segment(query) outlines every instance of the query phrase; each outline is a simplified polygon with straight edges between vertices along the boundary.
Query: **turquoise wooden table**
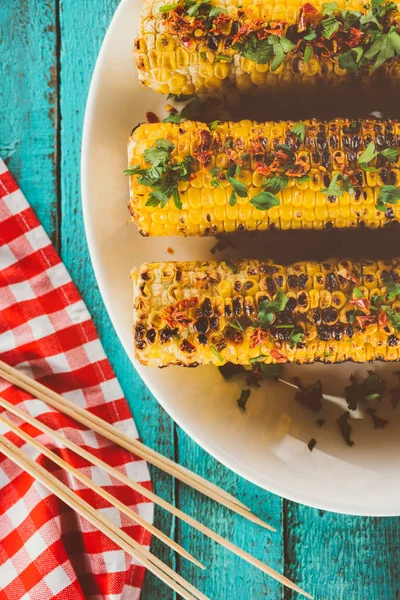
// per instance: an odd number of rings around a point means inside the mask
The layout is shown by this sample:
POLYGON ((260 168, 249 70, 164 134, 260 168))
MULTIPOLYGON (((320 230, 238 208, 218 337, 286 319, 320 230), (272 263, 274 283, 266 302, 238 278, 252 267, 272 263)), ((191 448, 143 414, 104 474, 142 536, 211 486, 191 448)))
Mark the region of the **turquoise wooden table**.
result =
MULTIPOLYGON (((82 294, 96 323, 100 336, 129 402, 141 435, 145 443, 194 470, 235 494, 258 514, 276 526, 278 533, 271 536, 201 497, 195 492, 156 470, 152 471, 153 484, 156 492, 205 522, 290 577, 321 600, 394 600, 400 598, 400 519, 357 518, 327 513, 291 503, 251 485, 217 463, 182 432, 161 408, 135 373, 112 328, 97 288, 86 244, 81 211, 79 166, 82 128, 86 99, 93 69, 107 27, 118 4, 118 0, 0 0, 0 154, 6 161, 51 237, 82 294)), ((161 511, 156 510, 156 524, 186 547, 209 568, 202 572, 168 551, 161 543, 153 541, 153 550, 214 600, 290 600, 295 596, 253 568, 161 511)), ((151 576, 147 576, 142 600, 171 600, 175 595, 151 576)))

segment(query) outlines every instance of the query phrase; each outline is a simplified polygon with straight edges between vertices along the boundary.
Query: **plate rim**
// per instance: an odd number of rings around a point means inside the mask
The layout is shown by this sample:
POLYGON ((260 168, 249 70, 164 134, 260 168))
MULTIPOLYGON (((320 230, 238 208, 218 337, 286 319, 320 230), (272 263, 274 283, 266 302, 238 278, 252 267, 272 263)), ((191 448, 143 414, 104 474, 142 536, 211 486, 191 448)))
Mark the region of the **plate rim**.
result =
POLYGON ((131 361, 133 366, 151 393, 162 407, 178 426, 206 452, 227 468, 241 477, 262 489, 288 500, 312 508, 352 516, 395 517, 400 515, 400 511, 383 510, 380 512, 364 510, 352 511, 342 503, 337 504, 337 499, 320 503, 316 503, 302 492, 295 494, 274 481, 266 479, 261 483, 252 469, 230 457, 215 445, 206 445, 191 427, 190 423, 160 397, 152 383, 151 376, 151 369, 142 366, 132 355, 132 350, 120 334, 114 318, 114 313, 107 289, 107 283, 102 274, 102 269, 96 248, 95 233, 89 210, 90 201, 89 182, 90 143, 94 118, 96 98, 101 79, 102 63, 107 51, 107 47, 113 36, 120 14, 131 0, 121 0, 111 20, 101 46, 92 75, 85 108, 82 135, 80 168, 81 182, 81 198, 84 228, 91 262, 101 297, 115 332, 124 350, 131 361))

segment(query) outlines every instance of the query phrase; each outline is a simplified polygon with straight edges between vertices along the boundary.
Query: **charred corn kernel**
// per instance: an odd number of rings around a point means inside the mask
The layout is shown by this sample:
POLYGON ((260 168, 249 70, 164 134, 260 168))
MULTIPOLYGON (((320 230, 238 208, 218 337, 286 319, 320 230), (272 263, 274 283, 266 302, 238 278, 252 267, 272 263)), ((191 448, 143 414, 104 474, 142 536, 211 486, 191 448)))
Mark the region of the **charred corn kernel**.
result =
MULTIPOLYGON (((134 49, 139 78, 142 82, 160 92, 165 93, 165 88, 172 93, 177 93, 158 77, 154 70, 158 65, 166 70, 168 81, 172 73, 157 59, 161 54, 172 52, 176 55, 172 63, 191 87, 193 93, 202 93, 206 89, 215 89, 234 85, 244 92, 262 92, 266 89, 290 86, 295 90, 300 86, 312 86, 321 83, 333 87, 349 80, 349 72, 339 66, 337 56, 326 58, 314 52, 308 62, 304 61, 303 44, 298 45, 286 54, 284 61, 274 72, 270 72, 270 65, 262 65, 241 55, 239 51, 229 47, 233 23, 237 31, 244 24, 255 19, 264 21, 268 27, 271 21, 283 24, 285 35, 292 36, 288 28, 296 30, 305 0, 291 0, 287 1, 273 0, 260 2, 256 0, 210 0, 210 4, 225 10, 226 21, 220 23, 218 35, 214 33, 214 20, 210 19, 210 25, 202 26, 197 18, 184 13, 180 15, 173 10, 164 12, 159 11, 164 4, 158 0, 145 0, 134 49), (231 62, 223 64, 216 59, 222 51, 235 59, 231 62), (268 77, 259 77, 260 73, 268 71, 268 77)), ((398 60, 388 60, 381 69, 384 75, 396 85, 400 78, 400 65, 398 60)), ((369 3, 358 0, 350 0, 344 3, 338 3, 338 8, 365 13, 369 10, 369 3)), ((374 78, 372 71, 366 71, 359 79, 367 87, 374 78)), ((396 1, 397 11, 392 12, 392 19, 397 21, 400 3, 396 1)), ((314 2, 317 9, 321 10, 323 2, 314 2)))
POLYGON ((400 361, 400 333, 393 315, 400 314, 400 299, 391 300, 383 283, 389 276, 396 285, 400 279, 399 258, 391 261, 352 261, 301 262, 285 267, 275 264, 271 261, 239 260, 224 262, 172 262, 145 264, 132 272, 134 291, 134 335, 135 353, 140 362, 148 366, 163 367, 170 365, 194 366, 209 364, 220 366, 226 362, 251 366, 253 359, 267 364, 281 362, 311 363, 317 361, 331 363, 348 360, 359 362, 377 360, 400 361), (280 288, 286 294, 285 311, 276 313, 273 323, 262 328, 259 317, 264 301, 272 302, 280 288), (366 303, 363 308, 354 304, 355 287, 362 291, 366 303), (301 341, 292 343, 292 333, 301 334, 301 341), (289 322, 294 327, 278 327, 289 322), (374 304, 374 296, 383 299, 374 304))
MULTIPOLYGON (((391 147, 400 149, 400 122, 393 120, 377 121, 372 118, 360 120, 352 133, 351 121, 346 119, 323 122, 316 120, 303 121, 307 132, 304 142, 291 132, 296 122, 276 122, 258 123, 247 120, 239 122, 220 122, 214 126, 188 120, 181 123, 160 123, 144 124, 135 129, 129 140, 128 155, 130 167, 150 168, 144 157, 147 150, 154 148, 159 140, 165 140, 174 146, 170 156, 174 166, 192 157, 193 171, 190 176, 176 182, 183 209, 189 212, 185 217, 176 221, 176 229, 168 229, 168 234, 187 235, 200 233, 211 235, 225 231, 279 228, 285 230, 291 229, 354 228, 360 226, 376 228, 400 221, 400 205, 387 204, 386 213, 376 210, 378 198, 383 185, 400 183, 400 176, 394 168, 389 179, 389 169, 381 168, 379 178, 375 172, 367 172, 359 185, 354 184, 354 192, 342 191, 340 196, 331 196, 323 192, 329 185, 333 177, 340 173, 335 156, 345 161, 351 147, 358 158, 372 140, 381 149, 387 143, 391 147), (269 158, 276 150, 277 144, 292 144, 295 160, 307 165, 317 165, 306 172, 309 177, 300 182, 294 177, 288 177, 288 184, 276 195, 279 205, 264 209, 253 200, 265 190, 265 180, 277 173, 268 173, 269 158), (245 194, 233 193, 232 182, 227 179, 227 169, 235 161, 237 165, 236 181, 245 187, 245 194), (216 207, 224 207, 223 211, 215 212, 216 207)), ((146 207, 152 187, 141 184, 139 175, 130 177, 130 212, 143 235, 165 234, 164 229, 150 226, 151 220, 145 221, 140 218, 143 214, 164 213, 179 211, 172 195, 166 204, 154 206, 152 202, 146 207)), ((162 217, 155 222, 163 222, 162 217)))

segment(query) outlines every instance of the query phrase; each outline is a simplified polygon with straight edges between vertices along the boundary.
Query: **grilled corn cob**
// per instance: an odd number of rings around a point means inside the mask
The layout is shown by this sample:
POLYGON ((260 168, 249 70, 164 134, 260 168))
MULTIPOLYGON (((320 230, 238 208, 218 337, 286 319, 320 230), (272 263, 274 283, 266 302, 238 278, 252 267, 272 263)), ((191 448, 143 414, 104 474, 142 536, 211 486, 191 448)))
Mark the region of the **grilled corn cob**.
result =
POLYGON ((287 122, 256 123, 251 121, 202 123, 194 122, 144 124, 135 129, 129 140, 130 212, 142 235, 214 235, 218 233, 274 228, 291 229, 353 228, 364 225, 370 228, 377 228, 400 219, 399 188, 399 165, 400 125, 398 121, 368 119, 355 122, 344 118, 328 122, 313 120, 301 123, 287 122))
POLYGON ((210 92, 233 85, 243 93, 256 93, 284 87, 314 86, 318 81, 330 85, 338 85, 354 74, 360 75, 365 82, 370 82, 375 74, 385 76, 395 84, 400 77, 398 23, 400 3, 383 0, 372 5, 362 0, 337 0, 337 9, 325 9, 321 1, 306 4, 301 0, 252 0, 179 0, 171 4, 168 0, 145 0, 135 48, 136 62, 141 82, 161 93, 184 94, 210 92), (381 48, 392 42, 394 51, 378 53, 381 48), (376 37, 378 46, 371 50, 376 37), (384 37, 390 31, 391 41, 384 37))
POLYGON ((375 360, 396 361, 400 360, 400 284, 400 261, 356 262, 331 260, 324 262, 300 262, 287 267, 275 264, 271 261, 242 260, 230 262, 170 262, 145 264, 132 272, 134 291, 134 339, 136 356, 141 363, 153 367, 176 365, 192 367, 209 364, 220 366, 227 362, 243 365, 294 362, 299 363, 355 361, 360 362, 375 360))

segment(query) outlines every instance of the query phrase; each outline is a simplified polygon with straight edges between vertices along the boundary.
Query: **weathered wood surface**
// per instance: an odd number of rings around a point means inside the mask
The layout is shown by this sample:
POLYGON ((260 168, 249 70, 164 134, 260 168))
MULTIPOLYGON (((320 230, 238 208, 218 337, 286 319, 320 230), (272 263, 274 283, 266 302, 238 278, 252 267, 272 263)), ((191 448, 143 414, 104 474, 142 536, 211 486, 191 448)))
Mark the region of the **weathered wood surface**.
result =
MULTIPOLYGON (((56 245, 90 309, 105 347, 128 399, 141 435, 146 443, 235 493, 259 514, 277 527, 279 533, 271 535, 247 523, 157 471, 152 472, 155 491, 206 523, 297 581, 321 600, 395 600, 400 598, 400 519, 368 519, 330 514, 287 502, 248 483, 217 463, 177 428, 151 395, 133 369, 113 331, 97 288, 86 245, 81 213, 79 164, 82 127, 86 99, 92 72, 101 43, 119 0, 8 0, 0 3, 0 155, 5 158, 56 245)), ((181 523, 176 523, 162 511, 156 510, 156 524, 190 550, 209 568, 203 573, 173 555, 160 543, 154 541, 153 549, 214 600, 291 600, 294 595, 181 523)), ((175 596, 153 577, 147 576, 142 600, 170 600, 175 596)))

